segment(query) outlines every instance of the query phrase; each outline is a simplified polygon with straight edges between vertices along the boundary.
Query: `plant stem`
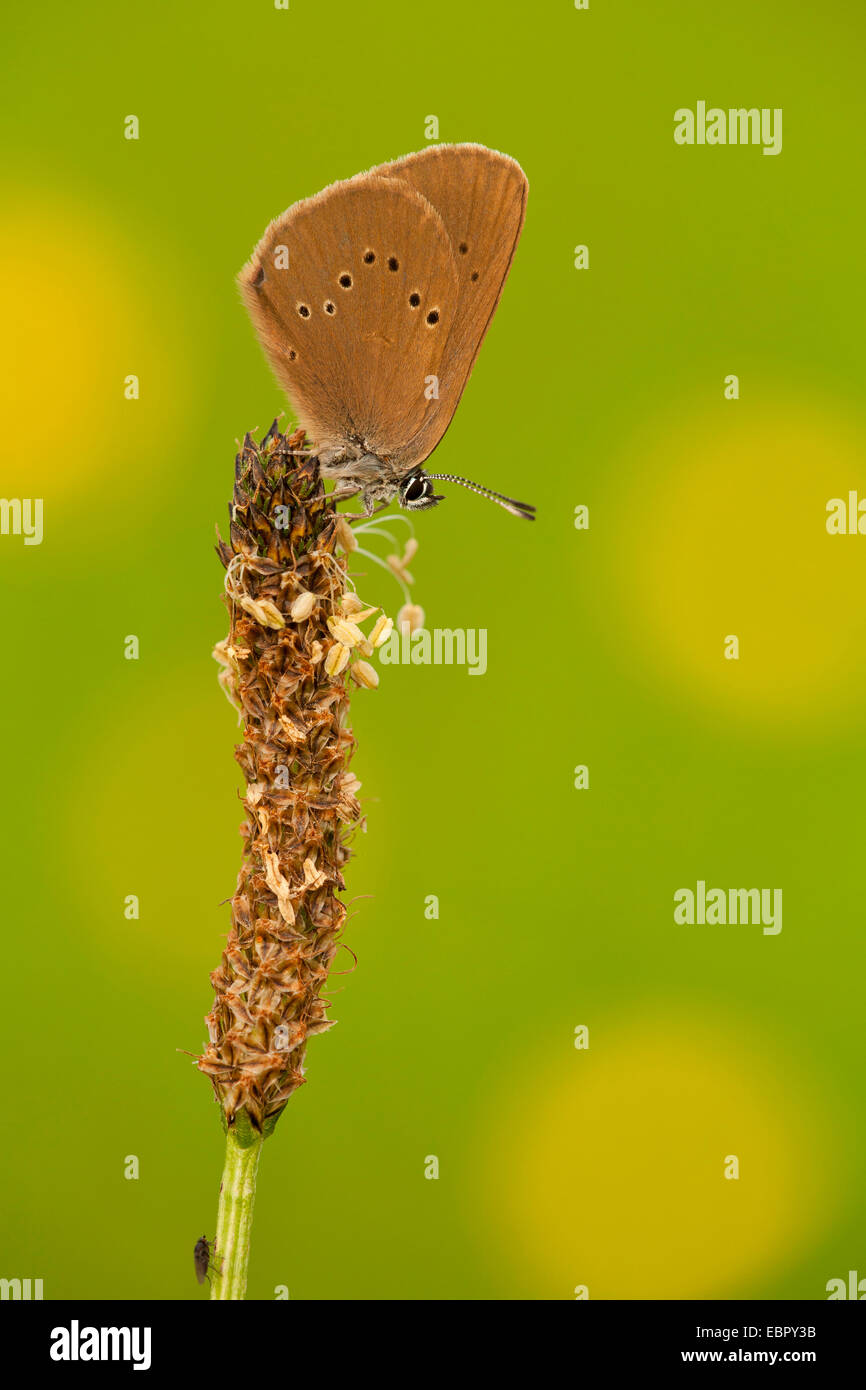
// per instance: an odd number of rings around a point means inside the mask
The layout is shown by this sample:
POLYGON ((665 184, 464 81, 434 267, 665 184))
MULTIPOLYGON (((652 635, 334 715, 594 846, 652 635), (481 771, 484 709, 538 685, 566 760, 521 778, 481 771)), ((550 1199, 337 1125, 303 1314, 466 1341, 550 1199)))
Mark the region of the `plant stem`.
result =
POLYGON ((243 1300, 245 1296, 257 1171, 263 1140, 262 1134, 238 1134, 233 1126, 226 1134, 226 1155, 220 1190, 217 1226, 211 1273, 211 1300, 243 1300))

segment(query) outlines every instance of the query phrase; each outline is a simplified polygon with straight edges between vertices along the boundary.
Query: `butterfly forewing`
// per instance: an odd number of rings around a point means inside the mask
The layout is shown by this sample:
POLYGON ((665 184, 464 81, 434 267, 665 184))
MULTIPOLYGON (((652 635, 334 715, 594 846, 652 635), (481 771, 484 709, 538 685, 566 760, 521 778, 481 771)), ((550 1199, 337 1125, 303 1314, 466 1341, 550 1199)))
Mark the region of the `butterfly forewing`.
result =
POLYGON ((457 311, 459 273, 450 238, 431 202, 405 181, 368 174, 331 186, 316 196, 295 205, 271 224, 238 279, 260 341, 303 426, 321 448, 358 447, 386 461, 403 459, 408 441, 428 436, 441 412, 442 392, 434 389, 445 373, 443 358, 457 311))
POLYGON ((529 182, 514 159, 476 144, 436 146, 375 169, 373 174, 404 180, 423 195, 438 211, 452 244, 459 283, 458 303, 444 360, 440 394, 442 404, 439 411, 425 420, 418 436, 408 442, 408 465, 423 461, 441 439, 456 408, 501 295, 523 225, 529 182))

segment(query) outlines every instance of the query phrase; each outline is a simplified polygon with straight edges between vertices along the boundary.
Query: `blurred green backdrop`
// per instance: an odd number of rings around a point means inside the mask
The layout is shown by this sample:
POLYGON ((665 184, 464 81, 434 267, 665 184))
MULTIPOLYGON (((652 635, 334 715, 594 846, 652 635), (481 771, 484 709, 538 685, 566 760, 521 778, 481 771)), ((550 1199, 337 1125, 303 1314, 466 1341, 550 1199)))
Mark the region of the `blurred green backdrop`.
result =
MULTIPOLYGON (((862 144, 864 9, 853 1, 734 0, 729 6, 492 3, 311 0, 118 5, 18 5, 5 53, 3 496, 45 498, 43 545, 0 536, 5 636, 3 809, 6 1079, 1 1275, 44 1278, 45 1297, 195 1298, 192 1243, 213 1228, 223 1140, 208 1084, 183 1053, 199 1051, 240 855, 234 717, 218 688, 210 648, 227 630, 212 528, 225 517, 236 437, 283 410, 232 281, 271 216, 335 179, 423 146, 430 114, 445 141, 477 140, 515 155, 531 180, 527 225, 499 311, 437 464, 539 504, 533 529, 452 488, 445 506, 417 519, 416 595, 431 626, 488 629, 488 674, 443 667, 383 668, 380 690, 353 699, 368 827, 348 874, 357 970, 333 982, 334 1032, 310 1044, 307 1085, 291 1102, 263 1156, 249 1291, 253 1298, 425 1298, 606 1298, 825 1297, 826 1280, 866 1267, 863 1062, 864 538, 827 536, 825 502, 865 486, 862 144), (784 109, 784 151, 674 145, 673 111, 697 104, 784 109), (784 889, 784 928, 675 926, 672 893, 697 883, 784 889), (125 635, 140 637, 140 660, 123 660, 125 635), (723 659, 726 635, 740 636, 740 661, 723 659), (127 374, 140 376, 140 400, 123 399, 127 374), (123 917, 129 893, 141 896, 140 920, 123 917), (123 139, 128 114, 140 118, 140 140, 123 139), (740 376, 740 400, 723 397, 728 374, 740 376), (728 1154, 740 1158, 740 1180, 723 1179, 728 1154), (574 269, 575 245, 589 246, 589 269, 574 269), (573 527, 577 505, 589 506, 589 531, 573 527), (574 789, 576 765, 589 766, 589 789, 574 789)), ((401 597, 386 575, 372 571, 361 592, 394 612, 401 597)))

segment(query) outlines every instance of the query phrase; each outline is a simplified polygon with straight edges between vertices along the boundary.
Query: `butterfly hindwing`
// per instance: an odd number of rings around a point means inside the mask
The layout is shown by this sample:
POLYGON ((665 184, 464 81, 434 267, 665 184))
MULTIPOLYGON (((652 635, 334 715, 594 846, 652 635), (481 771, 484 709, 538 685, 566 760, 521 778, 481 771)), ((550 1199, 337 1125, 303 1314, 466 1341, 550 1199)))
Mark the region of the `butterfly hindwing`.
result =
POLYGON ((446 350, 440 393, 443 404, 436 416, 429 416, 411 445, 408 465, 424 460, 443 436, 459 401, 500 298, 523 226, 529 184, 520 166, 510 157, 476 144, 434 146, 373 170, 373 174, 406 181, 436 207, 451 241, 458 274, 458 305, 446 350))

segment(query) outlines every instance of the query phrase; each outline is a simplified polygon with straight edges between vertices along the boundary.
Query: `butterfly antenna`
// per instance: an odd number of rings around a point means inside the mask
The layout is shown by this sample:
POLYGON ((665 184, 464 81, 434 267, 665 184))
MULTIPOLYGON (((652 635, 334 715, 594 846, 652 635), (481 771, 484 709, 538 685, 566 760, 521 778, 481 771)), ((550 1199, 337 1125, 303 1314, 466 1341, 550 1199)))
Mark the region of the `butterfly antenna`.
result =
POLYGON ((467 479, 455 475, 445 474, 425 474, 432 480, 449 482, 458 484, 474 492, 479 495, 495 502, 514 515, 531 520, 535 519, 535 507, 505 496, 491 489, 467 479))

